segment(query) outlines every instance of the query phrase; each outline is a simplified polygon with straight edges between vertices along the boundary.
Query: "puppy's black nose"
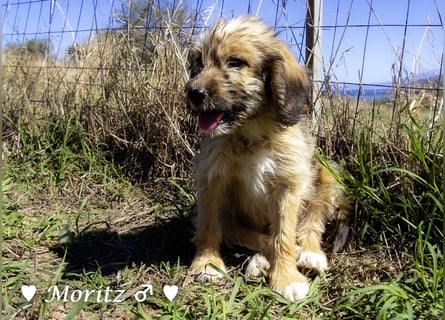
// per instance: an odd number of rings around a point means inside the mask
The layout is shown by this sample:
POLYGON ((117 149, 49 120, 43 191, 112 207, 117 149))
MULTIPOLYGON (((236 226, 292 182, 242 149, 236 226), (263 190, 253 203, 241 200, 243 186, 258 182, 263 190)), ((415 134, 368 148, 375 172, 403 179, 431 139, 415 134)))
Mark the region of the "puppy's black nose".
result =
POLYGON ((195 105, 201 105, 203 101, 208 94, 207 90, 206 90, 202 88, 189 88, 187 92, 189 100, 195 105))

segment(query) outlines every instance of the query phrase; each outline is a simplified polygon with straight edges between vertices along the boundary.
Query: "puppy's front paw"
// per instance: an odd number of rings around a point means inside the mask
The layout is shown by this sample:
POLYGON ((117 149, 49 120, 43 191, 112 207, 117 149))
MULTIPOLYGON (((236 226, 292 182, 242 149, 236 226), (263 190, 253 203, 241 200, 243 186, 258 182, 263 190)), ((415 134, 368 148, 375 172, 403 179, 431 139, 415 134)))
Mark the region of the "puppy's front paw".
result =
POLYGON ((328 264, 326 256, 323 252, 319 252, 303 250, 301 247, 297 247, 297 266, 304 268, 313 269, 322 274, 328 269, 328 264))
POLYGON ((261 254, 257 254, 250 258, 244 274, 249 278, 258 278, 262 276, 267 276, 268 273, 270 268, 270 264, 268 260, 262 255, 261 254))
POLYGON ((223 274, 220 272, 226 272, 226 269, 224 263, 221 258, 217 257, 195 257, 189 269, 189 274, 195 276, 198 281, 204 282, 218 279, 223 277, 223 274))
POLYGON ((304 299, 307 296, 309 292, 309 283, 307 282, 294 282, 285 286, 284 288, 274 290, 284 296, 285 298, 291 301, 296 301, 304 299))
POLYGON ((309 290, 309 286, 310 288, 309 282, 303 275, 299 275, 295 277, 290 281, 281 281, 274 283, 276 284, 271 284, 271 288, 275 291, 283 296, 287 299, 291 301, 297 301, 303 299, 308 296, 309 290))

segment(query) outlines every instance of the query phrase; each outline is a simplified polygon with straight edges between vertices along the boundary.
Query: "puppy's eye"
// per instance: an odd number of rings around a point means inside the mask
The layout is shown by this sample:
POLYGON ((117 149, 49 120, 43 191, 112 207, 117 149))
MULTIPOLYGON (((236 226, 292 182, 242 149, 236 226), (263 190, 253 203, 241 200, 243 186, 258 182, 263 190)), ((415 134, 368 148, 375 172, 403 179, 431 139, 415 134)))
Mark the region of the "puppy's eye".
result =
POLYGON ((231 68, 239 68, 243 67, 247 65, 246 61, 240 58, 234 57, 230 57, 227 62, 227 66, 231 68))

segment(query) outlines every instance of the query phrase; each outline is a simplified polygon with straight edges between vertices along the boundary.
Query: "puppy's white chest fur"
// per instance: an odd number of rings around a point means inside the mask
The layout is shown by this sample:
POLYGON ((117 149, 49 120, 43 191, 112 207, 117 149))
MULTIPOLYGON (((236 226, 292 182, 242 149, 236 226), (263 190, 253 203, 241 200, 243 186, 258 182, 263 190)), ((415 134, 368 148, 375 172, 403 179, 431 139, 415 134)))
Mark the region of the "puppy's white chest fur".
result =
POLYGON ((241 181, 240 182, 246 191, 252 193, 250 197, 261 197, 267 194, 268 188, 267 181, 270 181, 270 177, 274 175, 277 164, 270 153, 263 150, 260 151, 249 156, 238 159, 239 172, 238 176, 241 181))

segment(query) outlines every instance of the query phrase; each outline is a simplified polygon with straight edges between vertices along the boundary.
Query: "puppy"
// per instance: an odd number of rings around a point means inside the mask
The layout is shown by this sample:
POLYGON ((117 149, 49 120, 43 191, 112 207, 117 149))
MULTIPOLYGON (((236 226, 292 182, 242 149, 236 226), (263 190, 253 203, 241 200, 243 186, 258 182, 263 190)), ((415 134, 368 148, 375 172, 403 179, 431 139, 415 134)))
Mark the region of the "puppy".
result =
POLYGON ((205 280, 221 276, 220 271, 226 270, 220 254, 220 246, 223 241, 227 246, 240 245, 257 252, 245 270, 248 276, 268 276, 271 288, 292 301, 304 298, 309 293, 309 280, 297 270, 297 266, 314 269, 321 273, 328 268, 327 259, 321 248, 321 238, 327 221, 336 217, 339 222, 338 235, 334 242, 335 251, 342 247, 347 237, 347 219, 348 203, 340 186, 330 172, 315 161, 314 156, 315 142, 310 133, 310 110, 308 100, 308 80, 304 69, 300 67, 285 44, 276 38, 276 34, 258 18, 246 16, 227 21, 221 19, 209 30, 203 33, 189 51, 190 79, 186 85, 187 103, 192 112, 196 114, 199 127, 205 134, 199 153, 193 158, 197 191, 197 217, 195 238, 196 253, 189 271, 205 280))

